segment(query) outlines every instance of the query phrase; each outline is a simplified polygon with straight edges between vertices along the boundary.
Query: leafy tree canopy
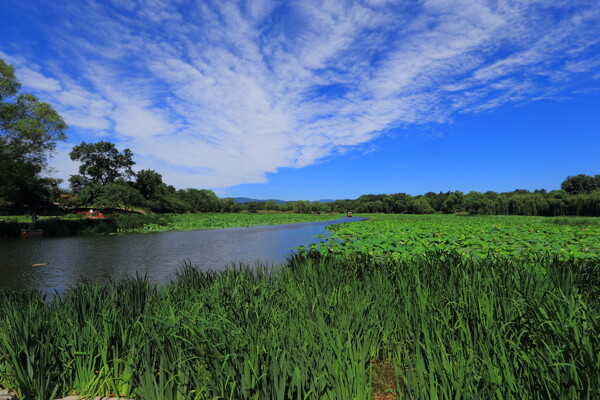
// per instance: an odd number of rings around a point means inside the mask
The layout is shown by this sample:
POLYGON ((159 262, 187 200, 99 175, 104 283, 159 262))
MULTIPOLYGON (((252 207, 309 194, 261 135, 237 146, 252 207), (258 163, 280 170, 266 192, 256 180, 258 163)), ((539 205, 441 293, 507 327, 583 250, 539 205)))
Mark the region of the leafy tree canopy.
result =
POLYGON ((168 191, 167 186, 163 182, 162 175, 153 170, 145 169, 139 171, 136 175, 136 180, 134 184, 134 187, 139 190, 139 191, 145 199, 150 200, 157 199, 161 195, 166 194, 168 191))
POLYGON ((590 193, 596 190, 600 190, 600 174, 593 177, 585 174, 580 174, 575 176, 569 176, 562 182, 561 187, 562 189, 571 194, 583 194, 590 193))
POLYGON ((219 200, 213 191, 205 189, 198 190, 198 189, 177 190, 177 195, 188 204, 190 212, 202 212, 219 211, 219 200))
POLYGON ((47 164, 47 160, 55 148, 57 141, 65 140, 65 132, 67 125, 56 111, 49 104, 39 101, 35 96, 19 92, 21 86, 14 74, 14 67, 0 60, 0 174, 3 178, 0 182, 0 203, 6 208, 19 208, 25 205, 37 204, 47 200, 50 193, 48 184, 53 187, 59 183, 55 180, 50 180, 40 177, 41 173, 47 164))
POLYGON ((142 204, 144 199, 138 190, 123 182, 118 181, 109 183, 107 185, 103 186, 101 194, 94 200, 98 207, 116 207, 126 209, 142 204))
POLYGON ((102 141, 95 143, 90 143, 82 142, 80 145, 74 146, 70 154, 71 160, 80 161, 79 175, 73 175, 69 180, 74 191, 79 191, 84 187, 91 184, 96 184, 105 185, 121 179, 128 181, 135 175, 131 167, 136 164, 132 158, 133 155, 129 148, 120 153, 114 144, 106 141, 102 141))

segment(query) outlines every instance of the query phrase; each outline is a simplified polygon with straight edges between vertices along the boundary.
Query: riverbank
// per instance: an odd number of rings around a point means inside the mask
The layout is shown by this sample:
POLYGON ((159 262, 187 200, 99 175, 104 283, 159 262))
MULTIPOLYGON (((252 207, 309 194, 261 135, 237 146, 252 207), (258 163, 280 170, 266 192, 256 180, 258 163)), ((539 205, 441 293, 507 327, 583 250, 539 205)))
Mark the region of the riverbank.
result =
POLYGON ((323 257, 315 253, 294 257, 281 269, 239 267, 220 272, 200 272, 188 266, 179 273, 176 283, 156 287, 143 279, 131 279, 104 285, 85 282, 48 302, 37 292, 0 291, 0 344, 0 386, 15 388, 26 399, 55 398, 70 395, 120 395, 147 400, 278 398, 368 399, 376 396, 427 398, 433 389, 440 398, 595 398, 600 386, 600 262, 596 260, 561 260, 546 256, 524 261, 508 257, 470 258, 446 251, 402 260, 377 260, 361 254, 350 257, 323 257), (537 262, 545 272, 529 267, 537 262))
POLYGON ((362 218, 342 218, 336 220, 222 229, 204 229, 162 232, 151 234, 116 234, 18 240, 0 240, 0 277, 0 287, 17 288, 38 288, 51 297, 55 291, 60 293, 81 279, 103 282, 124 279, 129 276, 144 275, 152 282, 163 283, 171 281, 184 262, 189 262, 201 269, 222 269, 231 264, 244 263, 252 265, 258 261, 271 265, 282 265, 295 248, 318 241, 328 234, 326 227, 341 222, 360 221, 362 218))
POLYGON ((62 217, 39 217, 35 223, 26 222, 25 217, 0 217, 0 238, 19 238, 23 229, 31 229, 42 230, 45 237, 73 236, 103 234, 126 233, 145 233, 171 231, 178 231, 240 227, 248 227, 266 225, 275 225, 335 220, 343 217, 343 214, 318 214, 270 213, 199 213, 195 214, 150 214, 146 215, 138 214, 115 214, 103 219, 89 219, 74 215, 69 215, 62 217))

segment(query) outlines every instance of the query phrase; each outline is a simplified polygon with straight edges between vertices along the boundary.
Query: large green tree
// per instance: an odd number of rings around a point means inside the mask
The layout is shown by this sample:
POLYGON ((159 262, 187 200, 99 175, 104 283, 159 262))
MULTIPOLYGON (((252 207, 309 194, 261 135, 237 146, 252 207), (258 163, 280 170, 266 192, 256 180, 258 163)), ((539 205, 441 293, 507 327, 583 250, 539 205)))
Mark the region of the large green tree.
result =
POLYGON ((590 193, 596 190, 600 190, 600 174, 593 177, 585 174, 580 174, 575 176, 568 176, 561 184, 561 189, 562 189, 571 194, 585 194, 590 193))
POLYGON ((168 192, 167 186, 163 182, 162 175, 155 171, 147 169, 144 169, 139 171, 136 175, 136 180, 133 186, 143 195, 145 199, 150 200, 155 200, 168 192))
POLYGON ((120 152, 113 143, 102 141, 95 143, 90 143, 82 142, 80 145, 74 146, 70 154, 71 160, 80 162, 79 175, 73 175, 69 180, 74 191, 76 192, 85 187, 91 185, 104 185, 115 182, 120 179, 128 181, 135 175, 131 167, 136 163, 132 160, 133 154, 128 148, 120 152))
POLYGON ((479 192, 471 191, 464 196, 464 207, 467 212, 471 214, 489 214, 493 213, 493 204, 491 200, 485 195, 479 192))
POLYGON ((177 196, 187 204, 190 212, 212 212, 219 211, 220 203, 218 198, 213 191, 205 189, 198 190, 198 189, 177 190, 177 196))
POLYGON ((109 207, 129 208, 135 206, 142 206, 144 199, 138 190, 134 188, 131 180, 135 175, 131 167, 136 163, 132 160, 133 154, 128 148, 120 152, 112 142, 101 141, 96 143, 89 143, 83 142, 73 148, 69 155, 72 160, 80 162, 79 174, 71 176, 69 180, 72 189, 77 195, 76 203, 80 206, 109 207))
POLYGON ((48 200, 51 192, 57 187, 59 181, 41 177, 41 174, 47 165, 47 160, 55 149, 56 142, 65 140, 65 132, 67 125, 56 111, 47 103, 39 101, 34 95, 19 92, 21 85, 16 78, 13 67, 0 59, 0 209, 11 209, 18 210, 27 207, 35 207, 48 200))
POLYGON ((455 213, 464 211, 464 194, 460 191, 456 191, 449 194, 443 203, 442 208, 444 212, 451 213, 455 213))

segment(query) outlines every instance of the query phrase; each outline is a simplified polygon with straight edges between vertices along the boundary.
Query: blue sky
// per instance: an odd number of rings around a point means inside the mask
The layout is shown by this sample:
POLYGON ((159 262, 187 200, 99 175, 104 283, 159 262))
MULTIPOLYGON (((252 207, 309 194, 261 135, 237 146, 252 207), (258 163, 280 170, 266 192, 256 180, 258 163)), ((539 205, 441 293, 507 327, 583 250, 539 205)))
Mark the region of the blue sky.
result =
POLYGON ((0 58, 14 65, 24 90, 35 94, 55 107, 69 124, 68 142, 60 144, 51 164, 62 179, 77 171, 67 155, 73 144, 108 140, 134 152, 137 169, 148 168, 161 172, 165 181, 179 188, 211 188, 220 196, 291 199, 354 198, 362 194, 404 192, 417 195, 430 191, 510 191, 516 189, 557 189, 567 175, 600 173, 600 3, 596 0, 550 0, 308 1, 73 0, 66 2, 3 0, 0 4, 0 58))

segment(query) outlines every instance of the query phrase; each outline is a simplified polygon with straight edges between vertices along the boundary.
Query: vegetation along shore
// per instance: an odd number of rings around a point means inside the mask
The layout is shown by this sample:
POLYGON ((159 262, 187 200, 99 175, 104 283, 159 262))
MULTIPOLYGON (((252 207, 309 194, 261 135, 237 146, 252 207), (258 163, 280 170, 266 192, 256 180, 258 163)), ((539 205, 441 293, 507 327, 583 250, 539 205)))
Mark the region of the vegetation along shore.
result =
POLYGON ((594 399, 600 394, 600 261, 596 258, 562 260, 551 256, 517 258, 504 256, 466 257, 458 253, 443 251, 400 259, 379 259, 360 253, 349 256, 324 256, 315 252, 293 257, 283 269, 237 267, 223 272, 199 272, 188 266, 182 269, 176 282, 157 287, 140 278, 104 285, 86 281, 48 302, 37 292, 0 291, 0 386, 14 388, 23 399, 50 399, 68 395, 122 395, 139 399, 366 399, 386 394, 392 398, 519 398, 594 399), (544 269, 530 268, 532 262, 544 269))
POLYGON ((18 238, 22 229, 31 226, 43 230, 45 236, 65 236, 95 234, 124 233, 144 233, 177 230, 213 229, 243 227, 325 221, 343 218, 342 214, 324 215, 286 213, 269 213, 265 214, 253 213, 197 213, 195 214, 115 214, 103 219, 94 219, 84 218, 80 215, 67 215, 60 217, 46 217, 38 218, 35 224, 31 223, 31 216, 0 217, 0 238, 18 238))
POLYGON ((539 398, 592 399, 600 396, 600 259, 596 245, 599 227, 593 219, 550 219, 525 217, 397 216, 372 215, 370 221, 332 226, 336 238, 312 249, 304 249, 280 268, 236 266, 222 272, 201 272, 188 265, 181 270, 176 281, 166 285, 151 285, 141 277, 104 285, 85 281, 49 301, 38 292, 0 291, 0 377, 0 386, 15 389, 23 399, 49 399, 70 395, 122 395, 137 399, 234 399, 503 398, 539 398))

